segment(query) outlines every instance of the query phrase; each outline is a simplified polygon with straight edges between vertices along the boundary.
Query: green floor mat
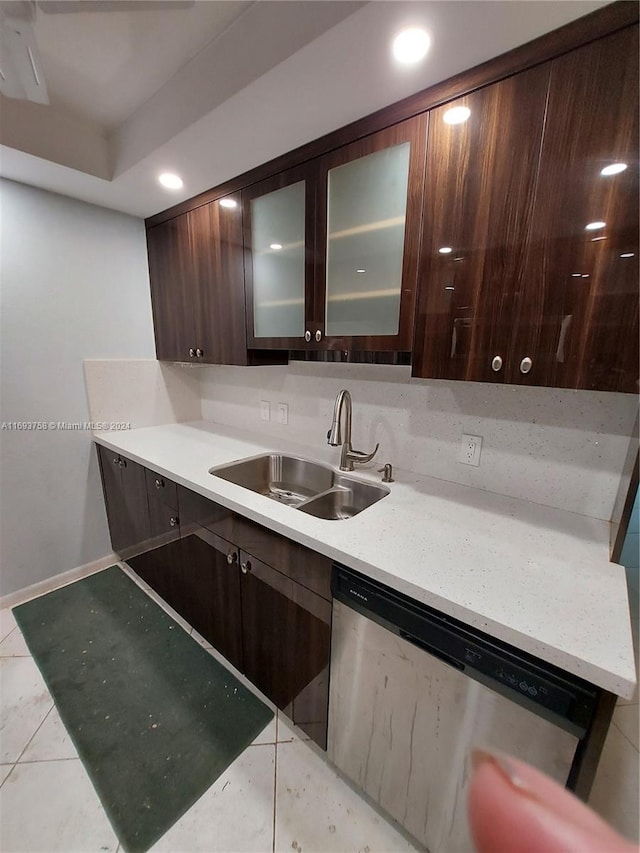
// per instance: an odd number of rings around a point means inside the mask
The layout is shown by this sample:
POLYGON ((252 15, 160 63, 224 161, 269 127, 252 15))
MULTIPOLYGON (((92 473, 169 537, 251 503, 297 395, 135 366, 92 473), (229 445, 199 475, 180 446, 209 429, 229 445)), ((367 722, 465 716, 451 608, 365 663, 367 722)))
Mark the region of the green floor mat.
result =
POLYGON ((13 609, 14 615, 109 818, 126 851, 145 851, 160 838, 254 739, 273 716, 271 710, 241 684, 119 569, 115 566, 13 609))

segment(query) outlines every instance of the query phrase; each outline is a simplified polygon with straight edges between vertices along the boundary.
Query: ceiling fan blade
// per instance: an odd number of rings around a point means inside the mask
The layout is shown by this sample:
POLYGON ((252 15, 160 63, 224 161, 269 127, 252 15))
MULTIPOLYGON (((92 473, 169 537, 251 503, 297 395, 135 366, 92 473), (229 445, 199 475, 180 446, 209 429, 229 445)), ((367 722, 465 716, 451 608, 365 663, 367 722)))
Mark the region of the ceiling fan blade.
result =
POLYGON ((84 12, 111 12, 154 11, 184 9, 189 9, 195 5, 195 0, 38 0, 38 9, 47 14, 62 14, 84 12))
POLYGON ((0 92, 8 97, 25 99, 42 104, 49 104, 48 94, 42 71, 39 54, 32 26, 28 21, 4 17, 0 31, 0 92))

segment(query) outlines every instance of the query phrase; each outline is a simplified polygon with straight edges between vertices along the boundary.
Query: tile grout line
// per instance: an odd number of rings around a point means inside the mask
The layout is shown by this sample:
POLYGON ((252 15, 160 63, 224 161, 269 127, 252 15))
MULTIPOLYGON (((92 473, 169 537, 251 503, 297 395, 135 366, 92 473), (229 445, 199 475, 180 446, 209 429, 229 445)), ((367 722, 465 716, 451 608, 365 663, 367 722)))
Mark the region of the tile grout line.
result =
POLYGON ((274 752, 274 776, 273 799, 273 815, 272 838, 272 853, 275 853, 276 835, 277 796, 277 777, 278 755, 278 715, 276 711, 276 740, 274 752))
POLYGON ((16 631, 18 627, 17 624, 0 640, 0 646, 16 631))
MULTIPOLYGON (((39 731, 54 708, 55 704, 51 696, 51 706, 46 714, 20 753, 18 757, 15 762, 15 765, 19 763, 21 758, 39 731)), ((38 763, 36 762, 27 762, 30 763, 38 763)))
POLYGON ((12 763, 11 769, 7 775, 2 781, 0 784, 0 788, 2 787, 13 772, 16 766, 16 763, 12 763))
MULTIPOLYGON (((630 746, 634 749, 636 753, 640 753, 640 749, 632 742, 626 734, 613 719, 611 725, 615 727, 618 732, 623 736, 630 746)), ((632 705, 628 707, 633 707, 632 705)))

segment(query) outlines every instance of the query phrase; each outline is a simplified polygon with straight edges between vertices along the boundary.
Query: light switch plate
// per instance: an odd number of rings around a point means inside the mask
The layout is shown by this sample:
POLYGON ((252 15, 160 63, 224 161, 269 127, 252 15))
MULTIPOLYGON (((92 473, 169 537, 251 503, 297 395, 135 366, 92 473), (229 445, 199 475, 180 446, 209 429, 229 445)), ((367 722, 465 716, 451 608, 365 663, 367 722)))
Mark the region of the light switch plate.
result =
POLYGON ((262 421, 270 421, 270 401, 260 401, 260 417, 262 421))
POLYGON ((285 425, 288 424, 288 404, 278 403, 277 406, 277 417, 278 423, 285 425))

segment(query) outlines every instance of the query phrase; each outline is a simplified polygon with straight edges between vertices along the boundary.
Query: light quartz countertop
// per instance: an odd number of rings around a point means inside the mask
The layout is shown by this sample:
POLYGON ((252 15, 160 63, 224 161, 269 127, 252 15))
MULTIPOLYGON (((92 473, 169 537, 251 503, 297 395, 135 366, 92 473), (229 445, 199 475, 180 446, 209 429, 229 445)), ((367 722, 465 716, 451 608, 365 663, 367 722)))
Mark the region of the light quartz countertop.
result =
MULTIPOLYGON (((317 449, 203 421, 95 434, 95 441, 257 522, 424 603, 620 696, 631 698, 636 681, 625 570, 609 561, 609 525, 603 521, 394 468, 395 482, 388 485, 391 494, 350 520, 322 520, 211 475, 208 469, 273 450, 338 466, 340 449, 319 444, 317 449)), ((374 471, 387 461, 382 459, 353 473, 358 478, 379 484, 381 476, 374 471)))

